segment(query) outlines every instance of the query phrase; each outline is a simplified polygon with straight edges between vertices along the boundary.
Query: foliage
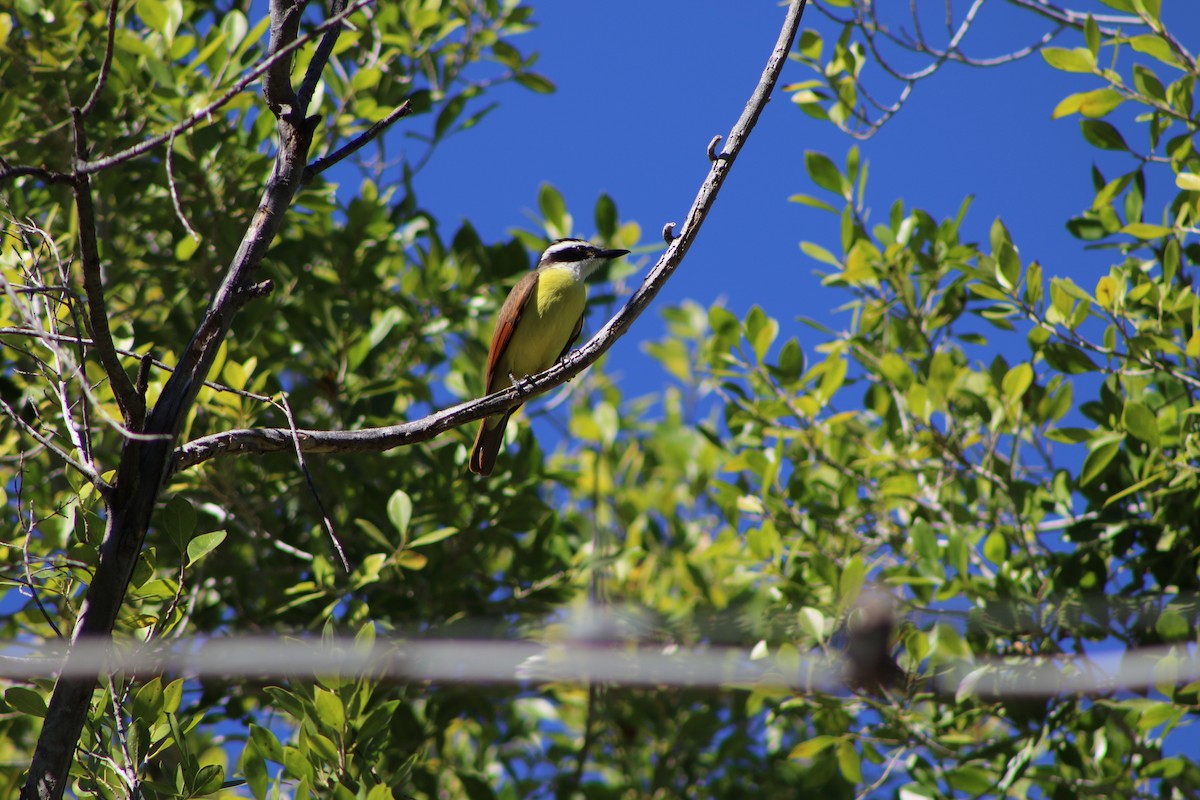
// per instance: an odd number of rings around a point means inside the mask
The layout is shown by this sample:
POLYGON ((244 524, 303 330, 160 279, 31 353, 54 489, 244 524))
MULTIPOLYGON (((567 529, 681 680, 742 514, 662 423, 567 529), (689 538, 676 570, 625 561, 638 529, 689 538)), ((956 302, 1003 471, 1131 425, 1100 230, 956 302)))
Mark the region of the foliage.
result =
MULTIPOLYGON (((168 641, 185 635, 353 633, 363 648, 386 635, 552 637, 543 622, 596 592, 642 609, 651 640, 671 648, 737 643, 787 666, 809 652, 836 654, 868 584, 883 586, 902 602, 894 652, 903 680, 835 694, 740 686, 721 689, 395 683, 339 675, 244 682, 118 675, 98 685, 72 771, 78 795, 413 797, 861 796, 875 789, 903 796, 1136 797, 1194 794, 1200 773, 1177 744, 1197 705, 1197 684, 1177 685, 1172 670, 1196 635, 1200 302, 1192 285, 1200 194, 1194 98, 1197 67, 1146 0, 1107 0, 1145 23, 1134 36, 1079 18, 1080 47, 1043 50, 1048 67, 1080 74, 1081 87, 1055 113, 1079 117, 1086 144, 1128 159, 1124 175, 1095 174, 1095 199, 1067 224, 1083 244, 1112 253, 1111 270, 1088 287, 1044 271, 996 220, 983 244, 965 236, 969 202, 948 218, 894 201, 882 223, 869 225, 864 158, 804 154, 814 193, 794 199, 828 211, 840 227, 840 252, 804 243, 849 322, 808 353, 766 306, 744 315, 688 304, 664 311, 669 335, 646 346, 666 374, 661 394, 629 399, 601 364, 565 391, 562 412, 533 402, 525 412, 571 433, 547 455, 523 421, 488 484, 464 475, 469 431, 378 455, 308 457, 308 468, 353 569, 342 573, 295 455, 221 457, 171 477, 122 607, 117 636, 168 641), (1044 697, 987 692, 1028 687, 1003 658, 1047 658, 1157 645, 1171 647, 1148 691, 1044 697), (1160 211, 1148 200, 1169 183, 1174 194, 1160 211)), ((317 96, 322 151, 332 151, 410 98, 419 112, 400 154, 378 141, 360 162, 356 190, 317 179, 301 191, 264 265, 274 291, 244 308, 182 437, 260 425, 358 429, 408 419, 480 393, 489 324, 502 293, 546 239, 579 231, 555 189, 541 191, 542 229, 488 244, 467 224, 448 232, 422 208, 410 179, 454 131, 486 121, 488 89, 509 79, 537 92, 552 88, 510 40, 530 26, 530 9, 513 3, 405 1, 355 13, 317 96), (381 164, 401 160, 403 183, 381 187, 381 164)), ((3 183, 0 458, 4 461, 1 630, 7 640, 50 641, 69 635, 98 556, 105 499, 63 456, 111 475, 122 444, 121 414, 100 364, 74 337, 90 338, 78 273, 80 226, 68 188, 32 173, 3 183)), ((108 321, 131 373, 148 353, 147 397, 156 397, 257 205, 269 164, 274 120, 245 85, 220 112, 142 154, 93 174, 108 321)), ((111 74, 87 126, 93 160, 168 131, 234 87, 262 57, 264 24, 236 7, 175 0, 119 5, 111 74)), ((74 145, 69 107, 84 104, 101 69, 107 10, 74 0, 28 0, 0 13, 0 126, 4 162, 68 172, 74 145)), ((19 787, 54 685, 41 679, 7 686, 0 714, 0 792, 19 787)), ((830 94, 795 88, 806 112, 845 123, 862 94, 842 81, 869 56, 852 23, 829 54, 814 30, 800 41, 800 57, 843 88, 830 94)), ((633 249, 640 231, 604 196, 594 210, 595 239, 633 249)), ((292 73, 303 75, 312 46, 299 50, 292 73)))

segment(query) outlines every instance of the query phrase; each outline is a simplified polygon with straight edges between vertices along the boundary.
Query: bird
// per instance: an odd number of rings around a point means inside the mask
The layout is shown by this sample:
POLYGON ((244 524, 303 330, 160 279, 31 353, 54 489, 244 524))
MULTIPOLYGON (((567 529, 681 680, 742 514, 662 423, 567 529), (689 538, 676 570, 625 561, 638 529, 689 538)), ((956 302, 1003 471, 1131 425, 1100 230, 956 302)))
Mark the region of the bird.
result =
MULTIPOLYGON (((486 395, 502 391, 522 379, 546 370, 566 354, 581 332, 587 296, 585 279, 600 266, 630 252, 624 249, 606 249, 581 239, 563 238, 552 241, 542 254, 536 269, 525 275, 510 291, 498 314, 486 365, 485 379, 486 395)), ((502 444, 508 419, 519 408, 519 404, 502 413, 482 419, 470 456, 469 470, 482 476, 490 475, 502 444)))

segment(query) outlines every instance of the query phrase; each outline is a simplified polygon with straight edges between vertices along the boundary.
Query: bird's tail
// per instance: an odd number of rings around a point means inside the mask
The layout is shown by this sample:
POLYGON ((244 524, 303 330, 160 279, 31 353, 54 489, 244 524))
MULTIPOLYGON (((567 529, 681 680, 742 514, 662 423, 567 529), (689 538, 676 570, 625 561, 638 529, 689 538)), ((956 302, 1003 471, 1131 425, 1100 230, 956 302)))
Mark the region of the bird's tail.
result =
POLYGON ((469 464, 470 471, 483 476, 487 476, 491 474, 499 451, 502 446, 508 419, 516 409, 512 409, 501 417, 488 417, 482 420, 473 446, 469 464))

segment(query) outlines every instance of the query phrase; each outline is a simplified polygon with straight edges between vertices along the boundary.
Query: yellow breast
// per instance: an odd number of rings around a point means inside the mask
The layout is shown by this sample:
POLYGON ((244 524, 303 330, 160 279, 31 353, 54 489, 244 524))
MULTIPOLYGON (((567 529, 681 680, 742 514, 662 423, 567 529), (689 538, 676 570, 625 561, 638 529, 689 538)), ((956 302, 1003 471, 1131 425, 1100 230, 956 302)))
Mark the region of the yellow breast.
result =
POLYGON ((584 311, 586 303, 586 287, 584 282, 572 269, 557 267, 542 269, 533 293, 527 301, 493 382, 507 387, 509 372, 519 378, 538 373, 552 366, 569 341, 584 311))

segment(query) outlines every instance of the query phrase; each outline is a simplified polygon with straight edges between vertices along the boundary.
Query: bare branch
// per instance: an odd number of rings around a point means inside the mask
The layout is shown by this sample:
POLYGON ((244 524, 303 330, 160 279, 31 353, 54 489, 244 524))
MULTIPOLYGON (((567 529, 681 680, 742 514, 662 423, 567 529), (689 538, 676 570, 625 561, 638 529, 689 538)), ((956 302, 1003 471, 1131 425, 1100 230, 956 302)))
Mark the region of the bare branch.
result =
POLYGON ((73 183, 75 179, 73 175, 48 169, 44 167, 37 167, 29 165, 11 165, 0 157, 0 183, 7 180, 27 176, 32 176, 47 184, 68 184, 73 183))
MULTIPOLYGON (((108 642, 117 619, 158 498, 171 464, 173 446, 236 314, 249 299, 258 294, 253 280, 263 257, 279 229, 302 179, 317 120, 289 110, 279 114, 276 126, 280 144, 261 199, 239 247, 192 338, 146 419, 141 435, 125 437, 113 490, 106 493, 105 531, 96 568, 83 601, 71 638, 72 650, 66 665, 76 661, 76 646, 84 642, 108 642)), ((23 791, 23 798, 61 799, 96 681, 95 671, 88 677, 60 678, 51 696, 23 791)), ((113 157, 75 166, 77 177, 142 153, 196 123, 208 111, 202 111, 182 126, 113 157)), ((260 74, 299 47, 302 40, 270 42, 270 55, 254 74, 260 74)), ((317 27, 321 30, 340 31, 340 16, 317 27)), ((290 27, 273 18, 272 33, 286 34, 290 27)), ((286 13, 276 2, 271 10, 286 13)), ((137 396, 131 382, 127 391, 137 396)), ((359 0, 358 8, 371 0, 359 0)), ((85 190, 78 195, 91 199, 85 190)))
POLYGON ((79 110, 80 117, 85 118, 90 115, 99 99, 108 78, 112 62, 114 50, 115 32, 117 20, 118 0, 111 0, 109 7, 107 26, 107 36, 105 53, 95 85, 88 99, 79 110))
POLYGON ((395 122, 411 113, 411 101, 406 100, 384 118, 371 126, 359 136, 336 151, 312 162, 304 172, 303 181, 305 185, 322 172, 338 163, 380 135, 395 122))
MULTIPOLYGON (((859 140, 868 139, 900 111, 912 94, 916 83, 935 74, 948 63, 985 68, 1017 61, 1039 52, 1069 28, 1082 29, 1090 15, 1064 8, 1047 0, 1006 0, 1013 6, 1033 13, 1056 24, 1029 44, 995 56, 980 57, 968 54, 963 47, 966 35, 976 22, 983 0, 972 0, 960 23, 954 23, 953 4, 946 0, 944 22, 947 44, 938 46, 930 41, 922 25, 917 0, 909 0, 908 14, 913 32, 894 29, 878 15, 882 6, 890 10, 886 4, 871 3, 853 4, 851 13, 842 16, 820 1, 815 4, 818 11, 839 25, 851 26, 859 32, 874 61, 886 74, 901 84, 894 101, 887 103, 874 96, 859 76, 852 76, 859 104, 848 111, 848 119, 836 123, 841 130, 859 140), (885 45, 929 57, 930 62, 918 70, 905 70, 898 67, 884 50, 885 45)), ((1123 27, 1153 27, 1150 19, 1144 16, 1091 14, 1105 36, 1117 36, 1123 27)), ((1168 43, 1183 62, 1194 65, 1194 58, 1181 44, 1168 38, 1168 43)))
MULTIPOLYGON (((69 343, 87 347, 96 346, 92 340, 71 335, 49 333, 36 329, 20 327, 0 327, 0 335, 13 335, 40 339, 46 341, 69 343)), ((148 373, 150 367, 173 373, 175 368, 147 354, 141 354, 131 350, 120 348, 115 348, 119 355, 139 359, 139 383, 134 387, 140 386, 143 378, 148 382, 148 373)), ((260 402, 272 403, 271 397, 243 390, 238 390, 210 380, 204 380, 204 386, 217 392, 230 393, 260 402)))
MULTIPOLYGON (((114 396, 122 413, 125 426, 131 430, 139 430, 145 416, 145 400, 136 391, 132 382, 122 366, 115 350, 108 322, 108 312, 103 289, 94 210, 91 191, 90 180, 85 173, 77 176, 74 188, 75 203, 79 221, 79 235, 84 288, 87 301, 87 319, 88 328, 101 364, 110 382, 114 396)), ((75 131, 76 158, 81 163, 87 156, 87 146, 81 109, 72 109, 75 131)))
POLYGON ((268 57, 272 62, 270 68, 263 74, 262 87, 263 96, 272 112, 278 117, 290 112, 303 116, 306 109, 298 104, 296 94, 291 82, 291 59, 275 58, 280 52, 296 41, 305 0, 269 0, 270 29, 268 57))
POLYGON ((345 453, 381 451, 429 440, 454 427, 501 412, 566 382, 600 358, 631 327, 676 270, 695 239, 725 179, 766 104, 788 55, 807 0, 792 0, 778 41, 746 108, 728 136, 725 149, 713 163, 680 230, 642 284, 625 305, 592 339, 549 369, 513 387, 481 399, 469 401, 404 424, 351 431, 290 430, 285 428, 267 428, 232 430, 197 439, 176 449, 172 468, 182 470, 223 454, 278 452, 298 445, 306 452, 345 453))
MULTIPOLYGON (((105 157, 77 165, 77 174, 91 174, 108 169, 144 154, 209 118, 243 92, 246 88, 280 61, 286 58, 320 34, 339 26, 344 19, 364 7, 371 4, 375 0, 358 0, 342 13, 317 26, 310 32, 274 52, 234 84, 230 89, 207 106, 167 131, 123 150, 105 157)), ((13 174, 36 174, 49 182, 72 182, 74 177, 32 167, 13 167, 13 174)), ((0 179, 10 177, 8 170, 0 170, 0 179)))
POLYGON ((199 242, 201 238, 187 218, 182 207, 174 177, 174 136, 173 134, 167 146, 165 165, 169 193, 171 197, 176 216, 193 240, 199 242))
POLYGON ((299 444, 294 416, 287 396, 285 392, 281 396, 281 406, 286 416, 293 439, 294 449, 300 469, 321 514, 323 523, 327 533, 344 569, 348 574, 353 571, 344 549, 321 499, 315 483, 308 468, 303 451, 299 444))
POLYGON ((345 19, 348 15, 344 13, 346 9, 346 0, 332 0, 330 7, 330 16, 338 21, 335 25, 330 26, 317 47, 298 92, 299 111, 303 114, 307 114, 307 109, 315 92, 324 68, 331 56, 345 19))
POLYGON ((33 438, 57 456, 65 463, 87 478, 92 484, 102 491, 110 488, 93 469, 72 457, 67 451, 60 447, 50 438, 36 429, 16 413, 7 403, 0 399, 0 410, 28 435, 33 438))

